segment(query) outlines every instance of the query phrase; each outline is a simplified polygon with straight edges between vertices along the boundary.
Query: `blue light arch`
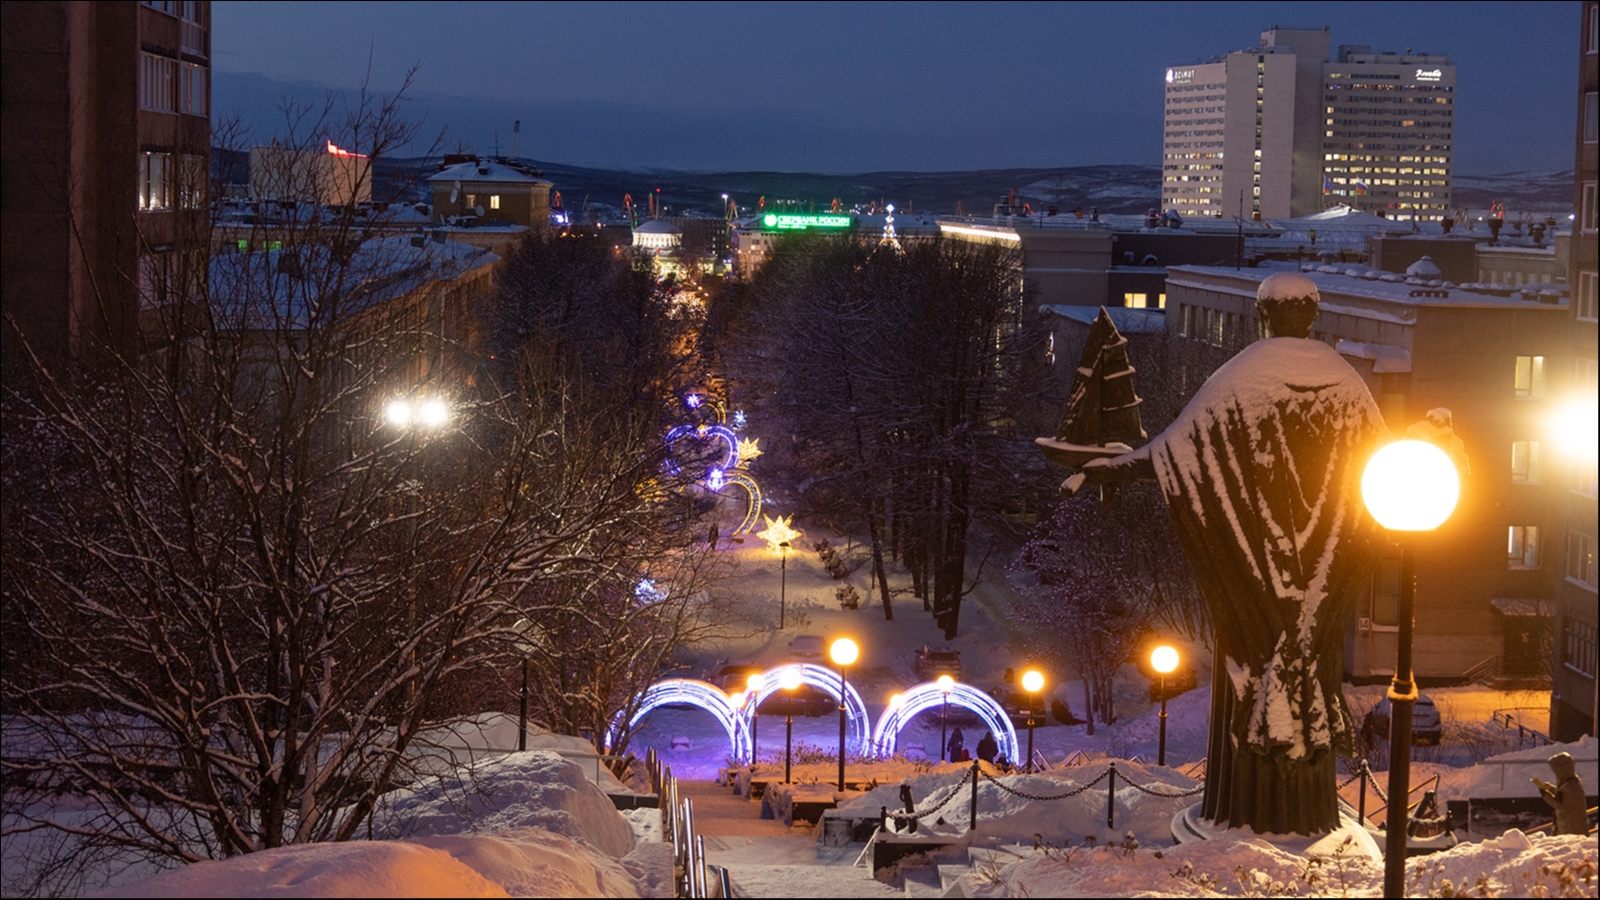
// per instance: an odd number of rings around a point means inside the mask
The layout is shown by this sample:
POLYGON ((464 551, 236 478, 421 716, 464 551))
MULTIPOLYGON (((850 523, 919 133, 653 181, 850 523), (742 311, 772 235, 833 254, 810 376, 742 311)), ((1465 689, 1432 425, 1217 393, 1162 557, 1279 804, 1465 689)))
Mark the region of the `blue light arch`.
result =
MULTIPOLYGON (((946 699, 937 682, 923 682, 902 691, 903 704, 897 709, 888 708, 878 722, 873 734, 872 745, 875 753, 883 758, 894 755, 900 731, 919 713, 940 708, 946 699)), ((978 715, 994 736, 999 746, 999 752, 1014 764, 1022 764, 1015 728, 1003 707, 985 692, 959 682, 950 690, 949 703, 969 710, 978 715)))
MULTIPOLYGON (((746 734, 748 734, 751 713, 762 702, 782 689, 780 685, 784 675, 790 671, 797 671, 802 685, 814 687, 829 694, 837 704, 840 699, 840 677, 838 671, 809 663, 791 663, 761 672, 762 686, 752 699, 748 699, 739 715, 746 734)), ((846 750, 860 754, 870 752, 872 746, 870 742, 872 731, 871 719, 864 702, 854 686, 846 681, 845 702, 847 725, 846 750)))
MULTIPOLYGON (((732 705, 729 697, 723 690, 708 682, 692 679, 664 679, 653 684, 644 692, 638 707, 626 723, 630 733, 647 714, 664 705, 677 704, 688 704, 711 713, 724 728, 730 743, 730 756, 742 758, 749 753, 749 738, 748 723, 732 705)), ((623 713, 618 712, 606 734, 607 748, 615 747, 622 729, 623 713)))

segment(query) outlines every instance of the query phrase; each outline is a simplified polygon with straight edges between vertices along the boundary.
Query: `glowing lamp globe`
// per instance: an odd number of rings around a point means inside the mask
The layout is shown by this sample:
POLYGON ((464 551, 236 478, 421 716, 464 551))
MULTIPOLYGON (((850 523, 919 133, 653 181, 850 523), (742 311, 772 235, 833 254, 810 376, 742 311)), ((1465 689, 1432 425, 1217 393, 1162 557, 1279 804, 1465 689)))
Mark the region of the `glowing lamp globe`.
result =
POLYGON ((792 691, 800 687, 802 680, 800 671, 797 669, 787 669, 780 677, 779 684, 782 689, 786 691, 792 691))
POLYGON ((398 399, 390 402, 387 406, 385 411, 388 422, 393 425, 403 427, 410 423, 411 417, 411 407, 407 401, 398 399))
POLYGON ((1158 673, 1169 674, 1177 669, 1179 661, 1179 655, 1176 649, 1167 645, 1160 645, 1153 650, 1151 656, 1151 665, 1158 673))
POLYGON ((441 427, 448 421, 449 415, 448 407, 445 402, 439 399, 430 399, 422 404, 420 410, 420 418, 423 424, 429 427, 441 427))
POLYGON ((888 701, 888 707, 892 710, 897 710, 903 708, 905 704, 905 699, 904 694, 896 693, 891 695, 888 701))
POLYGON ((747 680, 747 685, 748 691, 752 693, 758 692, 765 686, 765 679, 763 673, 751 673, 747 680))
POLYGON ((1023 673, 1021 680, 1021 684, 1026 691, 1030 693, 1037 693, 1041 691, 1044 685, 1045 681, 1044 675, 1036 669, 1030 669, 1023 673))
POLYGON ((741 691, 733 694, 729 699, 730 705, 735 709, 742 709, 747 701, 746 693, 741 691))
POLYGON ((1459 498, 1460 488, 1459 476, 1448 455, 1434 444, 1417 440, 1402 440, 1387 445, 1375 453, 1364 470, 1361 486, 1362 496, 1369 511, 1380 524, 1392 531, 1427 531, 1436 528, 1451 515, 1459 498))
POLYGON ((1560 409, 1550 421, 1550 431, 1555 435, 1558 451, 1575 460, 1584 461, 1595 458, 1597 451, 1597 433, 1600 429, 1597 419, 1597 410, 1593 401, 1572 403, 1560 409))
POLYGON ((849 638, 838 638, 830 647, 830 657, 835 664, 842 666, 847 666, 855 663, 859 657, 859 647, 855 641, 849 638))
POLYGON ((936 680, 936 684, 941 691, 947 694, 954 689, 955 682, 952 676, 946 674, 939 676, 936 680))

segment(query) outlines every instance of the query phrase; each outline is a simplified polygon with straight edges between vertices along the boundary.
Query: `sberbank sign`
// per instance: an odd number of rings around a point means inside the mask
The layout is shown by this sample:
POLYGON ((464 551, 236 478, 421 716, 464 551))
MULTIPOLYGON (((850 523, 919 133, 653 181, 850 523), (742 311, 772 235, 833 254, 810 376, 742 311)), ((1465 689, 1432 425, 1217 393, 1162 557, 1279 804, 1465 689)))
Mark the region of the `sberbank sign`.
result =
POLYGON ((763 228, 779 230, 802 230, 816 228, 838 229, 851 227, 853 223, 851 216, 844 214, 802 214, 768 213, 761 218, 763 228))

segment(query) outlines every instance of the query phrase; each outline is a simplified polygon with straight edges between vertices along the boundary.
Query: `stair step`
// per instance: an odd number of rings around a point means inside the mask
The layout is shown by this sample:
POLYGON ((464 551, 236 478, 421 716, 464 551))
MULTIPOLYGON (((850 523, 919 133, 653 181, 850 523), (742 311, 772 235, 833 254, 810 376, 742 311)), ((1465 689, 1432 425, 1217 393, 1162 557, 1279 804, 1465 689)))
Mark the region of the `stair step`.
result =
POLYGON ((944 888, 937 868, 930 866, 919 866, 900 870, 904 880, 905 895, 909 898, 943 897, 944 888))

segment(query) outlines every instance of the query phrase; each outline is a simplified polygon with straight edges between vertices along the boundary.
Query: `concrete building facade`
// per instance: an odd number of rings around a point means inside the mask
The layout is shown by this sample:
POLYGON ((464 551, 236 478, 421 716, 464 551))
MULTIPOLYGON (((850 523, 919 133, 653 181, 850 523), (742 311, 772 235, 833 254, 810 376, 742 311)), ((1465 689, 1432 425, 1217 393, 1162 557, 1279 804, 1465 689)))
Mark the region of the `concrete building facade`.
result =
POLYGON ((1450 209, 1456 70, 1443 55, 1373 53, 1369 47, 1341 46, 1338 59, 1323 66, 1324 84, 1321 124, 1324 188, 1330 200, 1402 220, 1439 221, 1450 209))
POLYGON ((55 370, 78 365, 103 351, 128 352, 136 345, 138 312, 195 290, 204 275, 209 181, 210 2, 20 2, 0 4, 0 52, 5 120, 0 136, 5 202, 0 255, 5 315, 3 355, 9 383, 29 348, 55 370))

